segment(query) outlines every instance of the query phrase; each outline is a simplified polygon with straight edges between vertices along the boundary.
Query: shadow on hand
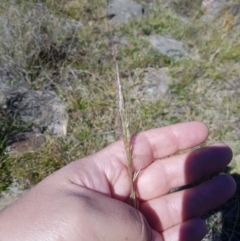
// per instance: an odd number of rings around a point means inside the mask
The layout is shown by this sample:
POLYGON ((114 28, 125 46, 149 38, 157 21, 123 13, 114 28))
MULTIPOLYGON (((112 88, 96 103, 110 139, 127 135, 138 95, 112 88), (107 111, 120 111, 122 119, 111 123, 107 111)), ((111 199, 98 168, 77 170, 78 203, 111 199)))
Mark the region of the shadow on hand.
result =
MULTIPOLYGON (((240 199, 239 201, 240 193, 240 175, 235 173, 231 175, 235 180, 237 184, 237 190, 233 197, 232 197, 226 202, 217 208, 213 210, 208 211, 202 218, 206 221, 208 228, 208 233, 203 240, 206 241, 240 241, 240 199)), ((188 157, 185 168, 185 172, 187 183, 192 183, 193 175, 198 176, 201 172, 207 168, 211 171, 211 167, 214 171, 214 166, 210 167, 210 163, 214 164, 214 162, 210 160, 215 160, 215 164, 224 160, 227 156, 227 152, 224 147, 212 146, 208 147, 204 147, 203 153, 201 148, 191 153, 188 157)), ((191 196, 185 196, 183 202, 183 215, 188 215, 194 208, 200 210, 202 209, 195 204, 197 203, 201 204, 202 203, 197 201, 191 196)), ((200 177, 199 181, 195 182, 194 183, 180 188, 180 190, 196 186, 217 176, 221 173, 230 174, 230 167, 226 167, 225 169, 217 173, 213 173, 208 176, 204 176, 200 177)), ((219 189, 221 193, 221 187, 216 187, 219 189)), ((185 235, 184 230, 183 231, 183 235, 185 235)), ((220 195, 224 195, 224 191, 223 193, 220 195)))
MULTIPOLYGON (((240 202, 239 198, 240 194, 240 175, 235 173, 231 175, 235 180, 237 184, 237 190, 234 196, 217 208, 206 213, 202 218, 206 221, 208 228, 208 233, 203 240, 206 241, 240 241, 240 202)), ((203 183, 218 176, 221 173, 230 174, 230 168, 228 167, 216 173, 216 166, 221 162, 223 163, 229 160, 229 154, 232 155, 226 147, 220 146, 209 146, 194 151, 188 155, 185 167, 185 172, 186 182, 190 184, 180 188, 177 191, 198 186, 203 183), (201 176, 201 174, 209 172, 208 176, 201 176), (192 182, 197 178, 198 182, 192 182)), ((183 210, 182 214, 184 219, 191 217, 191 213, 199 214, 203 209, 204 197, 201 201, 202 196, 198 195, 186 194, 183 201, 183 210)), ((217 186, 213 192, 220 193, 219 198, 225 196, 224 189, 226 192, 227 188, 222 182, 222 186, 217 186)), ((180 240, 191 240, 190 235, 194 235, 194 229, 188 234, 186 234, 186 230, 182 230, 180 240)), ((210 207, 212 202, 218 198, 215 195, 204 204, 205 207, 210 207)), ((209 190, 207 188, 205 193, 209 194, 209 190)))
MULTIPOLYGON (((225 176, 219 176, 220 173, 229 173, 229 168, 228 167, 223 170, 220 170, 232 159, 232 152, 228 147, 222 146, 209 146, 194 150, 188 155, 184 166, 185 182, 189 184, 187 185, 171 189, 169 195, 174 195, 173 192, 179 192, 185 190, 182 199, 175 200, 176 196, 169 206, 173 208, 173 212, 178 213, 175 209, 179 204, 180 201, 182 205, 181 220, 186 221, 196 218, 201 218, 206 220, 209 232, 203 240, 206 241, 240 241, 240 214, 240 201, 239 199, 240 189, 239 185, 236 194, 226 202, 217 208, 212 210, 215 206, 220 205, 228 197, 232 194, 234 188, 230 179, 225 176), (208 182, 208 181, 217 177, 219 178, 208 182), (207 215, 203 213, 207 211, 207 215)), ((201 222, 189 222, 190 226, 186 226, 181 229, 179 235, 180 235, 179 239, 184 241, 189 240, 200 240, 202 237, 201 227, 196 225, 201 225, 201 222)), ((144 207, 148 210, 146 215, 150 225, 157 230, 164 230, 164 226, 161 219, 150 206, 144 207)), ((240 177, 237 173, 232 175, 238 184, 240 184, 240 177)))
MULTIPOLYGON (((208 225, 209 231, 205 239, 203 240, 210 241, 240 241, 240 175, 236 173, 230 174, 235 180, 237 184, 237 189, 235 195, 226 202, 217 208, 205 214, 203 218, 205 219, 208 225)), ((232 168, 228 167, 223 172, 229 174, 232 168)))

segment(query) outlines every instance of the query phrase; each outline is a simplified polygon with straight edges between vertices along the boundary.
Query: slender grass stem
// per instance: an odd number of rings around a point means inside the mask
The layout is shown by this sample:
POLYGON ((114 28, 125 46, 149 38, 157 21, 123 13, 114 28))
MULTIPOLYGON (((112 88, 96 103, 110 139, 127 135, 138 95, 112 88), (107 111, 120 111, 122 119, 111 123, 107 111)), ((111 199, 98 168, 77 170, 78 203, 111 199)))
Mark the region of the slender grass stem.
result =
POLYGON ((130 200, 130 205, 137 209, 137 199, 134 184, 134 172, 132 166, 132 160, 133 160, 132 156, 132 152, 131 137, 129 129, 129 122, 126 111, 124 103, 124 99, 123 97, 121 81, 120 82, 118 63, 116 57, 116 52, 114 44, 112 40, 112 33, 111 36, 111 45, 113 58, 114 62, 115 72, 116 92, 118 113, 120 119, 121 127, 121 131, 123 136, 123 140, 127 159, 126 164, 128 172, 128 174, 130 182, 130 194, 129 198, 130 200))

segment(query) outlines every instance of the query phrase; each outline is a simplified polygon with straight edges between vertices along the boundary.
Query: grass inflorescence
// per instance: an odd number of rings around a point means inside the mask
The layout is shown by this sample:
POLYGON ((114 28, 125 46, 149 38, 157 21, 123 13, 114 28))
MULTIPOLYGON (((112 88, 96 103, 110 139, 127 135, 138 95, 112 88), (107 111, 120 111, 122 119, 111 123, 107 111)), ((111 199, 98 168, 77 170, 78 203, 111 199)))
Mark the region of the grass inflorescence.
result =
POLYGON ((118 114, 120 121, 121 125, 121 129, 126 155, 126 165, 128 170, 128 174, 130 182, 130 204, 135 208, 137 208, 137 199, 134 184, 134 172, 132 167, 133 163, 132 151, 131 136, 129 129, 129 122, 126 110, 124 104, 124 99, 122 91, 122 86, 119 75, 118 63, 117 63, 115 46, 114 45, 112 39, 112 32, 111 34, 111 41, 112 53, 114 62, 115 72, 116 89, 117 101, 118 114))

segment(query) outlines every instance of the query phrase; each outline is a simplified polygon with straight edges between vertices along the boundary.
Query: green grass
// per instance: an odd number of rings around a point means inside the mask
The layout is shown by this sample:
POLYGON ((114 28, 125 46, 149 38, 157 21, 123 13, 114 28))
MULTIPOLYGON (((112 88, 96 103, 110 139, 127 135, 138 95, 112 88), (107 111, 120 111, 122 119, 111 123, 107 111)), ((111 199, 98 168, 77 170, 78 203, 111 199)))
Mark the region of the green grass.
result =
MULTIPOLYGON (((80 1, 76 6, 64 5, 62 1, 45 0, 42 13, 36 7, 36 1, 19 1, 13 6, 6 0, 0 2, 0 13, 8 22, 9 34, 0 34, 0 66, 11 61, 22 67, 27 73, 28 82, 36 89, 44 87, 50 83, 54 85, 57 93, 67 105, 68 113, 70 117, 67 136, 63 139, 59 138, 55 142, 51 137, 47 138, 46 144, 38 150, 22 154, 8 155, 4 150, 8 135, 24 127, 16 123, 9 125, 6 119, 0 114, 0 125, 2 130, 0 134, 0 190, 6 190, 14 179, 21 181, 28 180, 30 185, 34 185, 51 173, 74 160, 98 151, 120 136, 116 116, 117 110, 115 98, 114 68, 109 39, 109 21, 104 17, 107 1, 103 0, 80 1), (66 20, 71 23, 81 20, 83 26, 80 30, 74 31, 61 27, 61 23, 66 20), (68 85, 63 85, 67 81, 68 85)), ((126 37, 128 45, 117 45, 117 57, 130 120, 130 129, 132 133, 147 129, 185 121, 195 120, 204 121, 210 127, 210 135, 207 143, 222 141, 230 144, 234 152, 234 158, 231 173, 240 173, 240 137, 239 118, 240 108, 238 90, 240 86, 238 79, 240 73, 238 65, 240 40, 237 36, 232 37, 221 28, 221 18, 210 24, 202 23, 199 19, 199 1, 179 1, 180 15, 189 8, 190 23, 183 21, 171 9, 160 6, 155 6, 150 10, 150 14, 141 19, 134 20, 125 25, 118 27, 112 26, 113 35, 126 37), (170 97, 151 102, 130 99, 133 94, 131 84, 143 77, 139 71, 149 67, 159 68, 167 67, 172 78, 169 88, 170 97), (182 60, 177 62, 156 52, 145 38, 152 34, 168 34, 185 43, 191 50, 192 54, 199 57, 189 60, 182 60)), ((0 23, 0 32, 6 31, 0 23)))
MULTIPOLYGON (((2 36, 0 44, 0 63, 7 62, 9 58, 19 64, 27 71, 29 83, 35 88, 42 88, 50 82, 55 85, 57 93, 68 105, 68 111, 70 115, 70 122, 67 139, 75 139, 84 147, 82 151, 71 149, 72 155, 76 156, 75 151, 79 157, 100 149, 107 144, 102 138, 102 133, 114 133, 116 129, 115 113, 116 109, 114 93, 114 69, 109 40, 109 25, 106 19, 96 19, 104 14, 107 1, 83 1, 77 6, 78 12, 77 16, 76 8, 66 7, 57 1, 45 1, 45 9, 41 14, 37 12, 34 1, 24 2, 20 1, 18 5, 12 6, 5 0, 0 5, 4 15, 8 20, 12 33, 7 37, 2 36), (67 29, 62 29, 58 20, 63 18, 70 22, 81 19, 83 26, 80 30, 73 32, 67 29), (70 81, 71 87, 64 89, 61 84, 66 80, 70 81), (45 35, 44 43, 39 40, 39 35, 45 35), (61 53, 63 46, 66 46, 67 52, 61 53), (53 13, 55 18, 48 17, 53 13)), ((162 125, 195 119, 204 121, 211 126, 211 140, 224 140, 225 134, 232 138, 235 126, 230 127, 226 124, 228 120, 223 120, 223 112, 236 117, 239 110, 239 105, 234 95, 225 96, 219 101, 214 100, 217 88, 223 88, 226 83, 238 74, 238 69, 232 64, 237 62, 239 41, 228 38, 218 24, 207 25, 193 19, 190 23, 181 22, 176 14, 171 10, 159 6, 154 8, 146 18, 134 20, 120 27, 113 27, 113 34, 119 36, 125 36, 128 41, 128 45, 118 47, 117 57, 120 70, 120 76, 123 82, 127 83, 129 78, 133 80, 139 78, 135 70, 150 67, 168 67, 173 79, 169 89, 171 100, 160 99, 153 103, 135 101, 137 112, 134 116, 130 116, 131 126, 135 126, 136 131, 162 125), (192 60, 183 60, 179 62, 175 62, 171 59, 156 53, 145 38, 151 34, 169 34, 184 42, 192 48, 192 52, 198 54, 199 58, 192 60), (219 131, 219 122, 223 124, 219 131)), ((54 150, 50 149, 46 156, 55 156, 54 150)), ((189 1, 182 1, 181 4, 186 4, 194 9, 189 1)), ((30 182, 36 184, 34 177, 30 182)), ((31 174, 31 168, 25 172, 31 174)), ((39 161, 40 166, 44 156, 39 161)), ((129 89, 127 84, 124 90, 129 89)), ((126 94, 131 96, 131 91, 126 94)), ((40 155, 36 154, 38 160, 40 155)), ((13 157, 8 157, 10 161, 13 157)))

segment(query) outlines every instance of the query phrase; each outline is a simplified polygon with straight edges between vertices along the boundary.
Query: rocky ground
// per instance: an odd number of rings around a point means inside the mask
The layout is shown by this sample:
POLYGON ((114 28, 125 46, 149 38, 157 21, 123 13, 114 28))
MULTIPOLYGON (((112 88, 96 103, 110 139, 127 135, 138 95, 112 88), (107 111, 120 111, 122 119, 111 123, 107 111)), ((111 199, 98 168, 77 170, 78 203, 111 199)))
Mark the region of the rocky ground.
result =
MULTIPOLYGON (((93 153, 120 137, 116 114, 113 59, 111 51, 111 42, 116 46, 121 78, 130 119, 132 133, 150 128, 162 126, 183 121, 196 120, 204 121, 210 128, 210 136, 206 144, 217 141, 225 142, 232 147, 234 154, 233 164, 226 171, 232 174, 238 183, 240 170, 240 108, 239 101, 240 89, 239 70, 240 38, 240 2, 232 0, 147 0, 130 1, 126 0, 73 0, 37 1, 3 0, 0 4, 0 85, 0 210, 9 204, 47 175, 77 158, 93 153)), ((239 225, 239 191, 235 196, 221 207, 211 212, 204 217, 208 220, 209 232, 204 241, 231 240, 240 240, 239 225)))

